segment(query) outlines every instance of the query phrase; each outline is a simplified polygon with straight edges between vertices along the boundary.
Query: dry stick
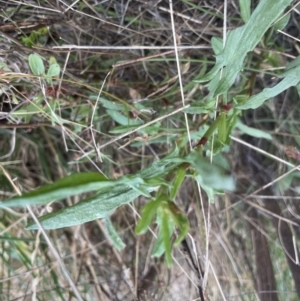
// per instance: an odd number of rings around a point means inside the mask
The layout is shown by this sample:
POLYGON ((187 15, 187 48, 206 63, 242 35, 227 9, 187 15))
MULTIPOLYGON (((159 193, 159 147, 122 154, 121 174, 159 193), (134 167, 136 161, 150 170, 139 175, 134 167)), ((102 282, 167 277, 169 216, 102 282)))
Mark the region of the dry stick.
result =
POLYGON ((298 257, 297 249, 297 245, 294 244, 294 235, 292 235, 293 247, 296 256, 295 260, 288 250, 285 244, 284 243, 282 234, 280 230, 281 224, 281 220, 279 220, 277 232, 278 232, 278 235, 280 243, 286 255, 294 264, 299 266, 298 257))
POLYGON ((178 16, 189 21, 191 21, 198 24, 203 24, 203 22, 193 18, 189 16, 187 16, 181 13, 171 10, 172 9, 168 10, 168 9, 161 6, 156 7, 161 10, 166 12, 170 12, 171 15, 173 15, 173 14, 178 16))
POLYGON ((295 264, 299 266, 300 266, 299 262, 299 258, 298 253, 297 246, 295 238, 295 235, 293 235, 292 240, 293 238, 293 243, 295 255, 295 264))
POLYGON ((211 262, 210 260, 209 263, 210 266, 215 279, 220 292, 222 297, 222 300, 226 301, 227 300, 224 294, 220 283, 218 279, 215 271, 211 262))
POLYGON ((253 207, 257 208, 257 209, 266 213, 273 216, 274 217, 278 218, 280 220, 285 221, 285 222, 295 226, 299 226, 299 224, 290 220, 270 211, 259 205, 251 201, 247 201, 245 202, 253 207))
POLYGON ((102 91, 108 76, 110 75, 110 72, 108 72, 102 84, 98 94, 94 108, 92 114, 90 125, 92 140, 94 144, 95 150, 97 153, 97 157, 100 162, 102 162, 100 151, 99 147, 98 149, 97 147, 95 139, 95 137, 93 129, 93 124, 95 113, 97 109, 98 104, 102 91))
MULTIPOLYGON (((207 222, 206 231, 207 231, 206 236, 206 252, 205 273, 203 279, 203 289, 205 289, 207 284, 209 268, 210 264, 212 268, 212 266, 209 259, 209 232, 210 228, 211 208, 211 204, 212 203, 208 202, 207 222)), ((223 50, 225 47, 227 35, 226 29, 227 27, 227 0, 225 0, 224 3, 224 10, 223 31, 223 50)), ((212 164, 213 158, 213 152, 214 138, 214 134, 213 132, 212 138, 211 149, 210 161, 212 164)), ((214 121, 217 117, 217 109, 219 102, 219 96, 217 96, 216 101, 215 107, 216 109, 214 113, 214 121)), ((220 72, 220 80, 222 77, 223 71, 223 67, 220 72)), ((221 287, 221 286, 219 286, 220 292, 223 296, 224 294, 221 287)), ((217 283, 219 283, 214 272, 213 270, 214 275, 216 279, 217 283)), ((198 188, 200 191, 200 186, 198 182, 198 188)))
POLYGON ((11 145, 10 149, 8 153, 0 157, 0 160, 2 160, 11 156, 13 153, 15 149, 16 141, 16 129, 14 128, 12 132, 11 145))
MULTIPOLYGON (((254 146, 240 139, 233 136, 230 136, 230 139, 246 146, 264 155, 282 163, 284 163, 284 164, 294 168, 297 166, 293 164, 280 158, 269 153, 260 149, 260 148, 254 146)), ((300 170, 300 167, 298 167, 296 168, 300 170)))
POLYGON ((152 55, 141 57, 137 59, 135 59, 128 61, 123 62, 114 64, 112 66, 113 69, 121 67, 123 67, 123 68, 133 64, 135 64, 139 62, 143 62, 148 60, 151 59, 161 56, 164 56, 172 53, 176 50, 169 50, 171 51, 162 52, 164 53, 159 53, 152 55))
POLYGON ((276 199, 281 198, 279 199, 289 200, 293 199, 296 200, 300 200, 300 196, 277 196, 261 195, 255 195, 255 197, 262 199, 276 199))
MULTIPOLYGON (((180 65, 178 53, 178 49, 176 35, 174 20, 173 13, 173 7, 172 0, 169 0, 170 11, 171 23, 172 28, 173 38, 175 53, 177 67, 178 77, 181 95, 182 105, 185 106, 185 99, 184 95, 182 79, 180 65)), ((185 120, 188 137, 189 140, 190 150, 192 150, 192 145, 189 127, 187 116, 187 115, 188 114, 184 113, 185 120)))
MULTIPOLYGON (((171 116, 176 114, 190 107, 190 105, 186 105, 186 106, 180 108, 176 110, 171 113, 166 114, 151 121, 145 124, 140 126, 135 129, 120 135, 103 144, 99 146, 98 147, 99 150, 117 141, 142 129, 148 126, 164 119, 171 116)), ((92 150, 77 158, 76 161, 86 157, 94 151, 92 150)))
MULTIPOLYGON (((180 91, 181 95, 182 105, 185 106, 185 99, 183 87, 179 58, 178 51, 179 46, 177 44, 177 40, 175 26, 173 12, 173 5, 172 0, 169 0, 170 15, 171 21, 172 32, 173 36, 173 40, 175 52, 176 61, 178 78, 179 82, 180 91)), ((189 142, 190 150, 191 152, 193 148, 192 145, 190 132, 189 125, 187 115, 185 112, 184 115, 186 127, 189 142)), ((199 286, 198 290, 200 290, 199 295, 200 293, 200 298, 204 301, 203 294, 203 286, 199 286)))
MULTIPOLYGON (((274 180, 255 191, 249 195, 248 195, 244 197, 233 205, 229 206, 220 212, 220 213, 224 211, 234 207, 238 204, 250 197, 254 197, 254 196, 258 197, 256 194, 277 182, 296 170, 300 170, 300 165, 296 166, 293 164, 289 162, 279 158, 260 149, 238 138, 231 136, 230 137, 231 139, 250 148, 271 158, 287 165, 293 167, 291 170, 280 176, 274 180)), ((286 221, 286 222, 295 225, 299 225, 295 223, 274 213, 273 213, 266 209, 250 201, 246 201, 248 204, 278 218, 278 219, 286 221)))
MULTIPOLYGON (((42 7, 43 10, 53 12, 55 12, 59 14, 61 14, 63 13, 59 10, 54 9, 45 7, 42 7)), ((24 5, 24 1, 10 0, 9 1, 10 4, 15 3, 15 4, 24 5)), ((40 10, 41 8, 41 6, 37 5, 34 5, 28 2, 26 4, 27 8, 28 6, 31 7, 36 8, 40 10)))
MULTIPOLYGON (((74 49, 87 50, 176 50, 175 46, 142 46, 138 45, 126 46, 90 46, 66 45, 63 45, 59 46, 53 46, 52 49, 66 49, 70 50, 74 49)), ((184 50, 195 49, 211 49, 211 46, 197 45, 199 46, 177 46, 177 49, 184 50)))
MULTIPOLYGON (((61 91, 61 87, 64 75, 66 71, 66 67, 70 56, 70 50, 67 54, 67 56, 64 64, 63 69, 61 73, 62 74, 60 79, 59 82, 57 93, 57 99, 59 99, 60 91, 61 91)), ((68 147, 66 142, 65 133, 64 127, 62 125, 62 133, 65 149, 66 152, 68 152, 68 147)), ((59 111, 61 114, 60 108, 59 106, 59 111)), ((62 118, 61 115, 60 118, 62 118)))
MULTIPOLYGON (((174 11, 171 12, 170 10, 162 6, 158 6, 157 4, 161 1, 157 1, 156 4, 154 4, 155 7, 160 10, 166 12, 170 12, 168 13, 173 14, 187 20, 198 24, 202 24, 203 22, 196 19, 190 16, 185 15, 181 13, 174 11)), ((139 0, 137 1, 143 3, 143 4, 148 6, 149 4, 149 2, 141 0, 139 0)))
POLYGON ((49 123, 40 122, 42 123, 36 122, 38 123, 29 123, 11 124, 0 124, 0 128, 5 129, 15 129, 19 128, 28 129, 34 129, 41 126, 46 126, 53 127, 53 124, 49 123))

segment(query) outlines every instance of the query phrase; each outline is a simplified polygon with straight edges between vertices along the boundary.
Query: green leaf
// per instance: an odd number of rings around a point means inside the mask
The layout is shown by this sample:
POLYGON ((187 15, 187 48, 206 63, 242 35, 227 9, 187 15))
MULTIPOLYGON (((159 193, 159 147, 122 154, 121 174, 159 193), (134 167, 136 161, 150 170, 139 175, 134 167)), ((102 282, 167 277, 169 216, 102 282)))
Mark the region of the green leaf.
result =
POLYGON ((213 100, 208 102, 202 103, 197 103, 199 102, 194 103, 188 108, 184 110, 185 113, 192 114, 203 114, 211 112, 214 108, 215 104, 215 100, 213 100))
MULTIPOLYGON (((159 228, 159 230, 158 235, 153 248, 151 255, 153 257, 158 257, 162 256, 165 252, 164 238, 164 234, 161 228, 162 224, 162 214, 163 209, 159 210, 158 211, 156 223, 158 224, 159 228)), ((173 231, 174 227, 174 223, 173 219, 168 219, 168 231, 170 236, 173 231)))
POLYGON ((235 184, 234 180, 231 175, 226 175, 225 171, 220 167, 218 165, 212 164, 203 158, 199 152, 193 150, 187 157, 187 159, 195 169, 197 171, 198 175, 196 178, 200 185, 208 186, 218 190, 228 190, 233 191, 235 188, 235 184))
POLYGON ((110 134, 122 134, 136 129, 137 125, 129 125, 123 126, 123 125, 121 126, 117 126, 110 130, 109 131, 110 134))
POLYGON ((201 187, 206 193, 210 203, 214 204, 214 200, 215 192, 213 188, 202 183, 203 181, 202 182, 202 178, 201 176, 197 176, 195 177, 196 181, 200 183, 201 187))
POLYGON ((166 210, 162 210, 162 222, 160 226, 160 230, 162 233, 163 243, 165 251, 165 257, 167 265, 170 268, 172 264, 172 251, 170 237, 173 231, 171 232, 169 228, 169 216, 166 210))
POLYGON ((11 72, 12 71, 7 65, 5 62, 0 61, 0 69, 4 71, 11 72))
POLYGON ((229 145, 231 140, 230 136, 233 130, 236 125, 238 118, 239 113, 240 115, 240 111, 235 109, 233 113, 227 121, 227 127, 228 127, 227 131, 227 135, 225 144, 228 145, 229 145))
POLYGON ((172 184, 172 187, 170 193, 170 199, 173 200, 176 196, 179 189, 180 188, 183 181, 185 177, 186 173, 186 167, 185 165, 182 165, 176 170, 176 174, 174 180, 172 184))
POLYGON ((157 178, 162 176, 166 176, 169 172, 177 167, 181 162, 177 160, 171 160, 175 158, 179 155, 179 150, 176 146, 172 152, 165 157, 158 161, 154 161, 150 166, 142 170, 138 175, 144 179, 157 178))
POLYGON ((121 251, 126 246, 118 234, 113 225, 109 217, 105 217, 104 222, 105 220, 105 225, 107 234, 111 242, 115 248, 119 251, 121 251))
POLYGON ((293 86, 296 86, 300 81, 300 65, 297 66, 288 70, 283 74, 282 73, 281 77, 285 77, 277 85, 271 88, 266 88, 261 92, 251 97, 243 103, 239 105, 236 106, 236 108, 244 110, 247 109, 255 109, 259 107, 267 100, 276 96, 289 88, 293 86))
POLYGON ((221 142, 224 143, 226 142, 227 134, 226 118, 226 114, 225 113, 221 113, 220 116, 220 122, 218 124, 218 137, 221 142))
POLYGON ((119 179, 120 183, 125 184, 127 185, 141 194, 147 197, 151 197, 151 196, 145 187, 142 186, 146 186, 145 183, 145 181, 140 177, 136 175, 137 176, 125 176, 119 179))
POLYGON ((187 235, 189 228, 189 223, 187 218, 185 214, 178 208, 174 202, 168 202, 168 207, 169 215, 170 215, 174 221, 175 225, 177 226, 180 231, 178 236, 175 242, 174 243, 175 246, 178 246, 185 237, 187 235))
POLYGON ((162 230, 161 232, 159 228, 159 231, 156 239, 151 253, 151 257, 160 257, 164 254, 165 250, 163 242, 162 230))
POLYGON ((205 185, 212 188, 216 190, 228 190, 233 191, 235 188, 235 182, 232 176, 226 174, 227 172, 226 170, 214 163, 209 163, 206 159, 202 157, 201 153, 196 150, 194 150, 184 158, 169 158, 170 162, 179 163, 188 163, 196 170, 198 174, 195 178, 199 183, 201 185, 205 185))
POLYGON ((300 194, 300 186, 296 186, 295 189, 296 193, 299 194, 300 194))
POLYGON ((105 108, 118 111, 124 111, 122 110, 126 109, 125 105, 121 103, 108 100, 102 97, 99 98, 98 95, 90 95, 89 98, 94 101, 98 100, 103 106, 105 108))
POLYGON ((292 182, 295 176, 294 173, 291 173, 287 175, 282 179, 277 182, 275 187, 278 194, 284 192, 291 187, 292 182))
POLYGON ((222 122, 221 117, 222 119, 222 114, 220 114, 213 122, 203 136, 207 138, 207 139, 210 138, 218 127, 220 122, 222 122))
POLYGON ((161 205, 162 201, 166 201, 165 199, 160 197, 161 198, 156 199, 151 201, 143 207, 142 211, 142 215, 135 229, 135 233, 139 235, 145 233, 148 229, 154 216, 155 215, 158 208, 161 205))
POLYGON ((29 65, 31 70, 34 75, 39 76, 44 74, 45 73, 45 69, 44 64, 42 59, 39 54, 34 53, 29 55, 29 65))
POLYGON ((253 50, 260 41, 264 34, 283 12, 286 7, 293 1, 291 0, 261 0, 248 21, 245 25, 229 32, 227 38, 225 48, 216 58, 216 64, 209 73, 198 82, 204 82, 209 81, 216 77, 219 82, 210 91, 212 96, 214 97, 226 92, 233 84, 238 74, 242 69, 244 60, 248 52, 253 50), (221 68, 223 68, 222 78, 220 81, 220 75, 218 74, 221 68))
POLYGON ((250 12, 251 6, 251 0, 239 0, 240 11, 242 19, 245 23, 249 21, 248 20, 250 19, 251 10, 250 12))
POLYGON ((41 113, 43 110, 43 105, 41 104, 42 98, 43 97, 35 97, 33 100, 33 102, 26 105, 26 104, 19 109, 14 112, 11 113, 12 116, 19 118, 24 118, 24 123, 29 123, 33 115, 41 113))
POLYGON ((112 186, 116 184, 116 181, 107 179, 106 177, 99 173, 80 173, 71 175, 59 180, 52 184, 46 185, 33 191, 26 193, 22 195, 0 203, 0 207, 10 207, 31 205, 44 204, 54 200, 58 200, 66 198, 78 194, 98 190, 104 187, 112 186))
POLYGON ((117 111, 113 110, 107 109, 107 112, 110 117, 115 121, 120 124, 124 126, 129 125, 127 126, 136 125, 140 125, 143 123, 139 120, 131 119, 129 117, 125 116, 121 113, 117 111))
POLYGON ((222 39, 217 37, 213 37, 211 40, 211 45, 215 54, 217 55, 221 53, 223 49, 223 41, 222 39))
POLYGON ((280 20, 279 21, 275 23, 274 28, 276 31, 279 30, 283 30, 286 26, 288 23, 290 19, 290 15, 291 17, 290 12, 288 15, 287 13, 284 17, 280 18, 280 20))
MULTIPOLYGON (((96 188, 102 189, 93 196, 82 201, 73 206, 64 208, 54 213, 47 214, 39 218, 42 225, 45 229, 55 229, 77 225, 97 219, 105 217, 121 205, 129 203, 141 195, 139 189, 132 188, 139 185, 143 182, 148 192, 155 190, 161 176, 165 176, 172 170, 176 168, 181 163, 169 161, 173 158, 177 156, 180 151, 176 147, 169 155, 159 161, 155 162, 134 176, 127 176, 114 181, 106 180, 111 183, 92 183, 91 187, 87 187, 89 192, 94 189, 97 184, 105 186, 96 188), (150 185, 153 181, 153 186, 150 185)), ((47 189, 42 187, 40 193, 32 192, 36 197, 41 198, 43 202, 49 202, 49 195, 52 195, 52 186, 47 189)), ((68 181, 69 185, 67 191, 69 196, 79 192, 73 189, 78 189, 76 185, 72 185, 73 181, 68 181)), ((37 225, 33 223, 28 226, 28 229, 38 229, 37 225)), ((22 197, 25 204, 31 199, 30 195, 24 198, 24 194, 22 197)), ((56 192, 58 199, 62 195, 56 192)), ((65 179, 57 181, 61 184, 65 179)), ((15 205, 19 205, 20 201, 18 201, 15 205)), ((53 184, 51 185, 57 185, 57 182, 53 184)))
POLYGON ((253 137, 259 138, 263 138, 268 140, 272 140, 273 139, 271 135, 270 134, 265 132, 261 130, 250 127, 249 127, 245 125, 239 120, 236 124, 236 127, 243 133, 253 137))
POLYGON ((48 80, 47 78, 48 83, 51 83, 52 81, 52 77, 59 77, 60 73, 61 70, 59 65, 56 63, 57 64, 52 64, 49 68, 47 74, 47 76, 48 80))
POLYGON ((49 64, 50 66, 54 64, 57 64, 57 61, 55 57, 54 56, 50 56, 49 60, 49 64))
MULTIPOLYGON (((131 202, 141 195, 138 192, 125 185, 116 185, 113 187, 108 187, 104 188, 98 193, 72 206, 64 208, 58 211, 43 216, 38 219, 45 229, 56 229, 78 225, 101 218, 105 217, 112 213, 115 209, 124 204, 131 202)), ((38 229, 38 227, 35 223, 31 223, 25 229, 31 230, 38 229)))
POLYGON ((285 72, 286 72, 295 68, 299 66, 300 66, 300 56, 297 56, 297 57, 286 65, 285 72))

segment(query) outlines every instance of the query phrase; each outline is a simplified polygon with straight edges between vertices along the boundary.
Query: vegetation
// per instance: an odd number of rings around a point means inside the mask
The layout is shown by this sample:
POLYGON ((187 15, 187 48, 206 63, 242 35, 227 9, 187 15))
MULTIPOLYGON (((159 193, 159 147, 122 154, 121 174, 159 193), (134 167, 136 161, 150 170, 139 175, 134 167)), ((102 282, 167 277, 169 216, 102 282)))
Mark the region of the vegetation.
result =
POLYGON ((125 3, 95 2, 58 3, 26 1, 7 4, 3 12, 4 20, 0 28, 0 37, 4 55, 0 57, 1 71, 1 110, 0 131, 3 137, 0 158, 2 192, 1 211, 1 300, 231 300, 299 300, 300 293, 299 242, 299 168, 296 163, 300 160, 298 132, 300 67, 296 39, 297 34, 298 2, 290 0, 232 1, 195 2, 196 1, 162 1, 150 6, 148 2, 134 1, 125 3))

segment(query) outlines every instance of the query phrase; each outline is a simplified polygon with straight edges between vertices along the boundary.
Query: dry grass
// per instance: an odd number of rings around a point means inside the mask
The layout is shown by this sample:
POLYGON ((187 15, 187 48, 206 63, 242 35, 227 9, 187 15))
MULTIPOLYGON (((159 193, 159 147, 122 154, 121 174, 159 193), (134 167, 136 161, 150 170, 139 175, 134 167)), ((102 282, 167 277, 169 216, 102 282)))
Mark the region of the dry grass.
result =
MULTIPOLYGON (((112 178, 133 174, 169 152, 176 143, 187 149, 200 138, 198 128, 204 121, 202 115, 186 116, 182 113, 171 115, 174 111, 207 95, 207 88, 193 81, 214 64, 210 41, 211 37, 222 37, 224 26, 229 30, 242 25, 237 1, 173 1, 171 8, 168 1, 25 1, 0 1, 2 21, 0 25, 1 60, 10 70, 1 69, 0 129, 1 199, 7 199, 20 190, 24 192, 63 177, 72 172, 99 171, 112 178), (39 79, 31 74, 27 61, 29 53, 38 52, 48 65, 49 56, 55 57, 63 71, 53 88, 45 86, 39 79), (128 135, 96 100, 100 90, 102 96, 124 106, 133 121, 143 120, 144 132, 136 131, 128 135), (66 122, 58 124, 51 113, 51 109, 66 122), (152 120, 160 118, 159 129, 152 126, 152 120), (47 103, 48 96, 56 96, 57 102, 47 103), (27 113, 30 103, 32 111, 36 105, 35 113, 27 113), (136 111, 136 103, 141 105, 140 111, 136 111), (60 47, 64 44, 81 47, 60 47)), ((235 141, 227 157, 238 184, 238 192, 219 196, 214 204, 209 204, 205 195, 194 182, 187 180, 175 202, 186 212, 191 225, 190 234, 186 239, 188 249, 182 247, 174 250, 174 266, 168 270, 163 259, 150 257, 155 238, 151 233, 136 237, 134 230, 141 208, 147 201, 142 197, 131 205, 119 208, 111 218, 127 247, 119 252, 110 243, 101 220, 70 228, 47 232, 52 242, 47 242, 42 232, 24 230, 30 216, 26 208, 15 210, 1 210, 0 232, 1 244, 0 300, 203 300, 199 287, 204 287, 206 300, 266 300, 263 295, 278 296, 278 300, 298 300, 289 266, 285 257, 286 247, 275 226, 288 225, 299 247, 299 202, 296 198, 298 174, 290 179, 287 164, 259 155, 248 146, 235 141), (264 247, 268 246, 277 286, 277 295, 266 292, 260 295, 259 260, 256 242, 257 238, 266 239, 264 247), (276 197, 280 211, 273 212, 267 197, 276 197), (252 193, 271 182, 273 188, 252 193), (278 185, 273 181, 281 175, 285 175, 278 185), (56 250, 63 261, 58 262, 56 250)), ((298 165, 295 152, 286 152, 287 145, 299 148, 298 95, 293 88, 265 106, 243 116, 244 123, 274 135, 272 142, 233 134, 266 153, 298 165)), ((235 87, 236 91, 251 88, 254 92, 271 85, 272 79, 268 72, 275 72, 285 66, 289 58, 298 55, 299 47, 288 35, 279 35, 263 42, 247 60, 245 76, 235 87), (267 57, 275 53, 280 64, 275 71, 267 57)), ((79 197, 72 197, 62 202, 32 209, 36 216, 78 202, 79 197)), ((286 32, 296 38, 299 33, 299 11, 294 11, 286 32)), ((294 259, 296 254, 288 254, 294 259)))

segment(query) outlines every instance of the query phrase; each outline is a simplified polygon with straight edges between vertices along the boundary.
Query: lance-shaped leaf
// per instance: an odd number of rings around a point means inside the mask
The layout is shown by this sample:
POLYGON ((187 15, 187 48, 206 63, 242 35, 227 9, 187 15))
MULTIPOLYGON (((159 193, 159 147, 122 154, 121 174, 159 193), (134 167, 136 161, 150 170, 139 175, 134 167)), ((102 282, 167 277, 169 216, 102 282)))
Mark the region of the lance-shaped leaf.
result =
POLYGON ((75 195, 92 191, 95 191, 105 187, 111 186, 116 184, 114 180, 107 179, 106 177, 99 173, 92 173, 80 173, 71 175, 57 181, 51 184, 46 185, 17 197, 11 199, 0 203, 0 207, 10 207, 31 205, 44 204, 51 202, 49 201, 59 200, 75 195))
POLYGON ((118 234, 113 225, 109 217, 107 215, 104 220, 105 222, 105 227, 107 235, 109 238, 109 239, 115 248, 119 251, 121 251, 126 246, 118 234))
MULTIPOLYGON (((120 206, 128 203, 140 196, 139 192, 125 185, 115 185, 115 186, 102 189, 100 193, 98 193, 93 196, 81 201, 73 206, 66 207, 58 211, 43 216, 39 218, 41 225, 46 229, 55 229, 77 225, 108 216, 111 212, 120 206)), ((34 223, 27 225, 28 230, 38 229, 38 225, 34 223)))
POLYGON ((227 131, 226 118, 226 114, 222 112, 219 116, 220 116, 220 122, 218 124, 218 136, 219 140, 223 143, 225 143, 227 136, 227 131))
POLYGON ((260 138, 264 138, 270 140, 272 140, 273 139, 271 135, 270 134, 258 129, 247 126, 244 124, 239 120, 238 120, 236 124, 236 127, 243 133, 253 137, 260 138))
POLYGON ((170 216, 173 220, 175 224, 179 230, 179 234, 175 242, 174 241, 174 245, 179 245, 183 239, 184 239, 188 232, 189 228, 189 223, 187 218, 185 214, 178 208, 174 202, 168 202, 168 207, 167 205, 168 212, 170 216))
POLYGON ((172 263, 172 250, 170 238, 172 233, 169 228, 169 216, 167 211, 166 210, 162 210, 162 222, 160 226, 160 230, 162 233, 164 249, 165 249, 165 259, 168 267, 171 267, 172 263))
POLYGON ((217 190, 235 190, 235 182, 232 176, 226 174, 226 170, 216 164, 208 162, 205 158, 203 158, 200 152, 196 150, 194 150, 184 158, 170 158, 169 160, 173 162, 188 163, 195 169, 198 174, 195 178, 200 184, 206 185, 213 188, 217 190))
POLYGON ((242 19, 245 23, 250 19, 251 7, 251 0, 239 0, 240 12, 242 19))
POLYGON ((284 10, 293 0, 261 0, 248 21, 245 25, 229 32, 227 38, 225 48, 216 58, 216 64, 209 73, 197 82, 204 82, 212 80, 216 75, 219 79, 218 85, 214 86, 210 91, 213 97, 226 92, 233 84, 238 74, 242 69, 244 60, 248 52, 252 51, 254 48, 260 41, 264 34, 268 29, 278 18, 284 10), (224 67, 221 80, 218 73, 222 67, 224 67))
POLYGON ((170 199, 173 200, 176 196, 179 189, 180 188, 183 181, 185 177, 186 173, 186 165, 184 164, 180 166, 176 170, 176 174, 173 182, 172 185, 170 193, 170 199))
POLYGON ((239 105, 236 106, 236 108, 244 110, 247 109, 255 109, 262 105, 265 101, 276 96, 282 92, 293 86, 295 86, 299 84, 300 80, 300 70, 299 57, 293 62, 298 64, 297 66, 288 70, 283 74, 280 76, 285 78, 284 79, 272 88, 266 88, 261 92, 251 97, 243 103, 239 105))
POLYGON ((232 176, 226 174, 225 170, 224 170, 219 166, 215 164, 212 164, 203 158, 199 152, 193 150, 187 157, 187 159, 195 169, 197 171, 198 175, 196 178, 199 183, 213 188, 217 190, 235 190, 235 184, 234 180, 232 176))
POLYGON ((209 139, 213 134, 218 127, 220 123, 221 121, 222 123, 222 114, 220 114, 213 122, 205 133, 203 137, 206 137, 204 138, 209 139))
POLYGON ((162 201, 166 201, 166 199, 161 196, 160 197, 156 199, 151 201, 143 207, 142 212, 141 218, 138 223, 135 229, 135 233, 137 234, 141 234, 145 233, 148 229, 152 220, 154 217, 159 206, 161 205, 162 201))
POLYGON ((173 232, 174 228, 174 222, 172 218, 171 219, 166 209, 161 206, 158 211, 157 218, 157 223, 159 227, 159 230, 158 235, 153 248, 151 255, 153 257, 159 257, 165 254, 165 257, 168 267, 170 267, 172 263, 171 248, 171 236, 173 232))
MULTIPOLYGON (((77 225, 100 218, 106 217, 115 209, 122 205, 131 202, 142 194, 147 195, 159 185, 165 185, 165 181, 161 178, 177 167, 181 163, 177 162, 171 162, 170 159, 178 155, 179 150, 176 147, 169 155, 159 161, 155 161, 152 165, 144 169, 134 176, 126 176, 114 181, 110 181, 109 185, 102 187, 97 187, 101 190, 93 196, 80 202, 73 206, 64 208, 54 213, 47 214, 39 218, 39 220, 45 229, 55 229, 77 225)), ((47 202, 52 194, 51 186, 44 191, 45 187, 40 188, 44 193, 33 191, 26 195, 21 196, 25 204, 30 203, 31 196, 37 194, 36 198, 40 198, 47 202)), ((65 195, 73 195, 78 193, 75 183, 71 181, 67 182, 69 185, 65 195)), ((27 229, 38 229, 37 224, 30 224, 27 229)), ((51 185, 56 185, 67 180, 63 179, 51 185)), ((95 188, 99 183, 93 184, 90 188, 95 188)), ((57 199, 62 197, 57 191, 57 199)), ((92 184, 86 181, 86 185, 92 184)), ((15 205, 21 205, 19 203, 15 205)), ((90 189, 90 191, 95 189, 90 189)))

